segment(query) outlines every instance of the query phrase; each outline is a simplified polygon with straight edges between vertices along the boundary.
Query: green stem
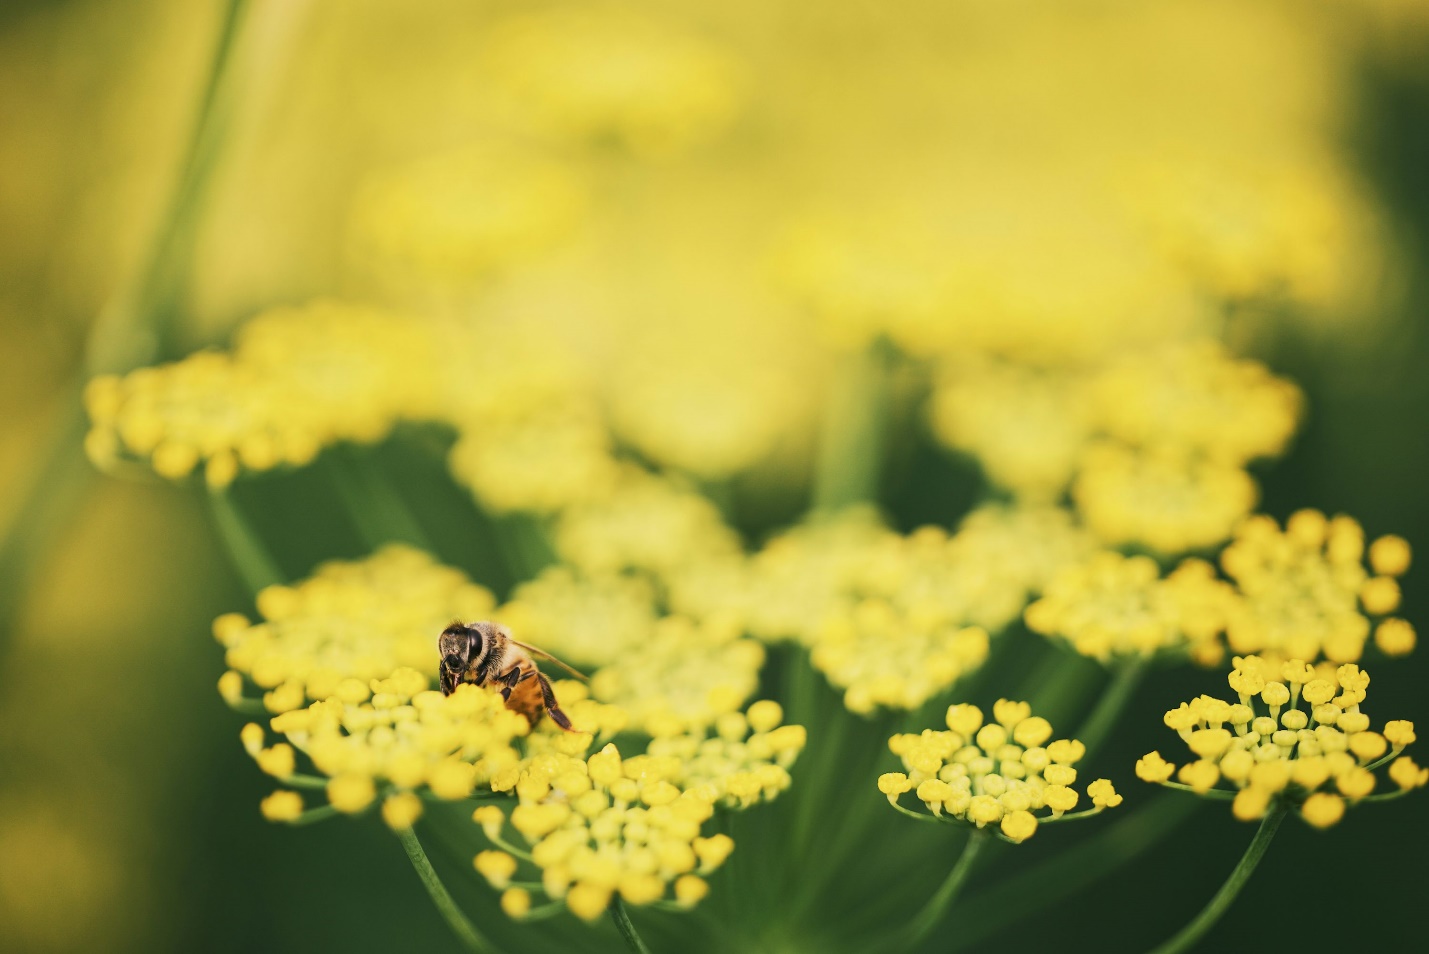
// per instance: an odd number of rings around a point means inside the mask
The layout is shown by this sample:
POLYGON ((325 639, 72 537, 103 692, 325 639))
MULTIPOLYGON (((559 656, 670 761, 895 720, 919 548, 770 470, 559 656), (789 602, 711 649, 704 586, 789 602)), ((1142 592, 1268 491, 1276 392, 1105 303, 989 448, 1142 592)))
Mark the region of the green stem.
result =
POLYGON ((822 424, 813 490, 813 510, 832 512, 852 504, 876 500, 886 442, 885 432, 890 411, 890 368, 893 358, 891 346, 879 341, 859 353, 848 356, 836 371, 822 424))
POLYGON ((969 899, 959 917, 957 936, 951 940, 949 951, 985 948, 983 942, 1012 923, 1056 903, 1096 883, 1160 843, 1205 803, 1199 799, 1167 794, 1161 796, 1060 853, 999 882, 995 887, 978 892, 969 899))
POLYGON ((1273 807, 1265 817, 1246 851, 1235 868, 1217 893, 1200 913, 1173 937, 1153 950, 1151 954, 1176 954, 1190 950, 1201 937, 1216 924, 1233 902, 1261 860, 1287 812, 1287 807, 1281 803, 1273 807))
POLYGON ((330 470, 338 493, 365 542, 374 548, 389 542, 403 542, 425 550, 432 549, 425 534, 398 491, 381 471, 378 462, 370 458, 365 459, 351 448, 333 449, 330 470))
POLYGON ((322 805, 305 811, 287 823, 291 826, 299 827, 320 822, 329 818, 335 817, 338 813, 337 809, 330 805, 322 805))
POLYGON ((609 907, 610 916, 630 950, 636 954, 650 954, 649 948, 645 944, 637 932, 619 895, 615 893, 609 907))
POLYGON ((436 907, 461 942, 468 950, 478 952, 494 952, 495 948, 479 933, 466 916, 458 907, 440 879, 412 829, 406 828, 396 832, 413 866, 436 907))
POLYGON ((283 582, 285 578, 272 559, 260 538, 238 509, 229 494, 224 491, 211 491, 208 496, 216 528, 241 578, 255 596, 265 587, 283 582))
POLYGON ((1110 683, 1102 694, 1095 707, 1082 724, 1076 737, 1086 748, 1087 757, 1091 756, 1104 742, 1124 709, 1135 693, 1147 670, 1148 661, 1146 657, 1138 655, 1122 660, 1118 665, 1110 683))
POLYGON ((909 922, 906 931, 906 949, 912 949, 928 937, 957 897, 971 872, 982 847, 989 839, 984 831, 974 831, 967 840, 964 848, 946 879, 915 917, 909 922))

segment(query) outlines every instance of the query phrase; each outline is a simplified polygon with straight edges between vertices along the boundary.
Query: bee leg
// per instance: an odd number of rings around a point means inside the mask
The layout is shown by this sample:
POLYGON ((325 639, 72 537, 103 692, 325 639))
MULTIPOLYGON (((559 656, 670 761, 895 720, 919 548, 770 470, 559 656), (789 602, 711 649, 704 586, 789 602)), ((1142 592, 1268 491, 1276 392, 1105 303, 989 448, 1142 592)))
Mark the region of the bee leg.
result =
POLYGON ((457 684, 457 679, 456 674, 443 667, 439 673, 439 683, 441 691, 445 696, 451 695, 454 691, 457 684))
POLYGON ((540 686, 545 707, 552 720, 561 728, 568 731, 574 731, 568 716, 560 708, 550 683, 544 674, 537 671, 536 675, 540 686))
POLYGON ((509 701, 511 695, 514 688, 522 679, 523 675, 519 668, 513 667, 510 671, 497 678, 503 685, 501 692, 504 701, 509 701))

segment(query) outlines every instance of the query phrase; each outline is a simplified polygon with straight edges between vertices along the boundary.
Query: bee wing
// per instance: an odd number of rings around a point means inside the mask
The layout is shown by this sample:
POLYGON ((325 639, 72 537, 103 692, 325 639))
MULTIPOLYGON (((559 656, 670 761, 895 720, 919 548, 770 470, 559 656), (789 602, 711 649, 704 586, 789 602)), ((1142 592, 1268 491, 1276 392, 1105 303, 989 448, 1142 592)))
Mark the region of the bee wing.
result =
POLYGON ((582 681, 589 681, 589 677, 552 654, 535 646, 511 639, 513 644, 529 652, 540 656, 553 662, 582 681))

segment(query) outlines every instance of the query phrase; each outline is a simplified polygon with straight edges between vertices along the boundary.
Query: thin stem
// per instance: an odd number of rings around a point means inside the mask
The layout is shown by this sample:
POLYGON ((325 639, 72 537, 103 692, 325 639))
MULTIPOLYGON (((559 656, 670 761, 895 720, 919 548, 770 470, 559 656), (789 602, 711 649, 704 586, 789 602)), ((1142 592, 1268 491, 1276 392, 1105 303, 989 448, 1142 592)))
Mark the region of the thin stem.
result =
POLYGON ((469 950, 483 953, 496 951, 494 947, 483 937, 456 904, 437 874, 414 832, 410 827, 396 832, 413 866, 436 907, 463 945, 469 950))
POLYGON ((403 542, 427 550, 431 549, 429 541, 399 492, 381 471, 379 463, 369 457, 364 459, 353 448, 334 448, 330 468, 336 489, 365 542, 374 548, 388 542, 403 542))
POLYGON ((226 491, 211 491, 208 496, 216 528, 244 582, 255 596, 265 587, 283 582, 284 576, 273 561, 261 539, 241 513, 226 491))
POLYGON ((1146 672, 1148 661, 1145 656, 1135 655, 1120 662, 1109 684, 1093 710, 1083 722, 1076 737, 1085 746, 1088 757, 1094 753, 1106 739, 1126 705, 1130 701, 1146 672))
POLYGON ((962 908, 956 936, 950 940, 949 951, 984 948, 983 942, 1016 920, 1030 915, 1089 887, 1160 843, 1205 804, 1202 800, 1169 794, 1157 798, 1051 858, 1000 881, 995 887, 975 893, 962 908))
POLYGON ((968 839, 961 853, 949 874, 940 887, 908 924, 906 931, 906 948, 913 949, 929 935, 955 900, 971 872, 982 847, 989 840, 985 832, 975 830, 968 839))
POLYGON ((1156 783, 1164 787, 1194 794, 1199 797, 1223 800, 1234 800, 1237 793, 1229 790, 1212 788, 1205 790, 1200 790, 1185 784, 1168 780, 1156 783))
POLYGON ((649 948, 645 944, 637 932, 619 895, 615 893, 609 907, 610 916, 630 950, 636 954, 650 954, 649 948))
POLYGON ((1218 892, 1198 915, 1171 939, 1154 949, 1152 954, 1177 954, 1191 949, 1200 938, 1216 924, 1233 902, 1261 860, 1287 812, 1287 807, 1280 802, 1266 815, 1244 855, 1218 892))
POLYGON ((886 442, 885 431, 890 410, 889 375, 892 361, 891 346, 877 341, 858 354, 850 355, 836 373, 827 403, 820 436, 813 492, 813 510, 832 512, 851 504, 876 500, 886 442))
POLYGON ((338 814, 338 810, 331 805, 324 805, 305 810, 295 818, 287 822, 290 826, 298 827, 316 823, 334 817, 338 814))

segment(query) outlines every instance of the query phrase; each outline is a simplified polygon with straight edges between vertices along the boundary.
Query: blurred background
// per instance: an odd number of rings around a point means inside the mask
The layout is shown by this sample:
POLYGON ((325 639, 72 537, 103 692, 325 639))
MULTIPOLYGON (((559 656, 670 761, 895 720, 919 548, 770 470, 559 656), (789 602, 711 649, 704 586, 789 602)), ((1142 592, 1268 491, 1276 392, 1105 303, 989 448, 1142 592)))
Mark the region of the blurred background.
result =
MULTIPOLYGON (((0 628, 0 950, 456 950, 386 829, 348 820, 292 832, 261 821, 256 804, 269 787, 236 745, 240 722, 213 690, 223 664, 208 627, 217 614, 252 605, 213 534, 201 495, 157 481, 102 478, 83 458, 82 380, 226 344, 234 326, 265 307, 332 295, 420 310, 524 316, 585 356, 620 439, 638 452, 729 488, 721 505, 752 543, 805 509, 817 410, 844 351, 872 333, 821 291, 819 268, 873 284, 908 281, 895 266, 848 265, 860 256, 965 261, 997 323, 912 324, 898 343, 912 353, 937 351, 941 334, 1021 336, 1064 358, 1204 326, 1306 390, 1307 420, 1286 457, 1255 471, 1271 516, 1313 505, 1429 546, 1429 375, 1429 7, 1415 0, 923 3, 691 2, 574 8, 509 2, 166 2, 162 0, 9 0, 0 16, 0 628), (615 118, 556 94, 563 69, 617 88, 654 77, 665 94, 615 118), (459 262, 401 230, 458 236, 486 186, 510 197, 459 262), (684 445, 649 399, 670 389, 716 421, 684 445), (475 185, 446 173, 455 155, 486 171, 475 185), (1042 295, 1034 309, 1008 289, 1042 295), (216 49, 229 59, 213 85, 216 49)), ((1352 950, 1366 923, 1381 942, 1416 931, 1428 821, 1413 798, 1366 810, 1329 832, 1287 832, 1212 938, 1232 948, 1288 889, 1318 900, 1318 941, 1352 950)), ((1070 950, 1141 951, 1192 915, 1239 854, 1250 830, 1212 810, 1090 893, 1019 923, 1018 937, 1048 935, 1070 950)), ((290 574, 365 550, 318 474, 256 480, 248 488, 290 574)), ((972 472, 914 420, 895 433, 880 496, 899 528, 953 520, 972 503, 972 472)), ((1373 715, 1429 723, 1424 653, 1374 670, 1373 715)), ((415 498, 476 511, 440 466, 402 468, 401 435, 374 450, 415 498)), ((503 593, 511 584, 460 528, 448 529, 441 555, 503 593)), ((1111 767, 1164 743, 1158 718, 1130 724, 1098 760, 1111 767)), ((1205 674, 1185 670, 1141 689, 1140 712, 1206 691, 1205 674)), ((1405 578, 1403 615, 1422 628, 1429 615, 1422 559, 1405 578)))

